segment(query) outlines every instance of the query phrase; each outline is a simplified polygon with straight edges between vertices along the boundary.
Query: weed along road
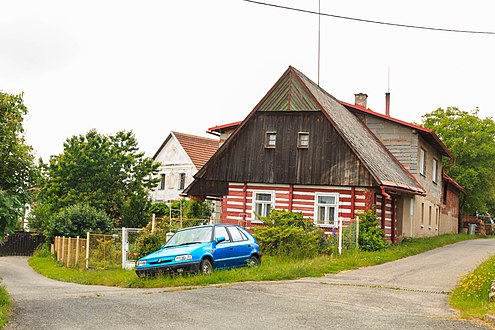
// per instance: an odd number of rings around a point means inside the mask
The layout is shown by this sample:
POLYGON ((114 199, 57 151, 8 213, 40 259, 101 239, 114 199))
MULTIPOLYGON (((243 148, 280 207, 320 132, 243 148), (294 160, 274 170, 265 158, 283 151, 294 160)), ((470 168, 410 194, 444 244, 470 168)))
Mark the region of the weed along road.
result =
POLYGON ((53 281, 35 273, 27 264, 27 259, 23 257, 0 257, 0 277, 14 301, 14 312, 6 329, 175 329, 183 328, 216 329, 226 327, 234 329, 485 329, 486 325, 456 319, 456 313, 448 307, 448 293, 456 284, 460 276, 474 269, 480 261, 495 253, 495 238, 466 241, 386 264, 318 278, 308 278, 292 281, 266 282, 251 282, 190 289, 128 289, 94 286, 87 286, 53 281))

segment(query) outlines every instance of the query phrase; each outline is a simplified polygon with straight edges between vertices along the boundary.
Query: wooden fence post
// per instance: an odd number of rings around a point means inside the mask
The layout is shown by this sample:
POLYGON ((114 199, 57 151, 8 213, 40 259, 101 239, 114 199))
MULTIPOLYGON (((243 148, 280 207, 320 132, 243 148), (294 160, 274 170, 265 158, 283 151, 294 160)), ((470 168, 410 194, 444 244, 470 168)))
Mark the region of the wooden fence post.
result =
POLYGON ((340 256, 342 253, 342 243, 343 239, 342 234, 342 228, 343 224, 342 217, 340 217, 339 220, 339 227, 338 229, 339 233, 338 250, 340 256))
POLYGON ((76 242, 75 259, 75 265, 77 266, 79 263, 79 251, 80 247, 79 244, 80 246, 79 236, 77 236, 76 238, 76 242))
POLYGON ((65 236, 63 236, 62 239, 62 248, 61 259, 62 263, 64 263, 65 257, 65 236))
POLYGON ((68 267, 70 266, 71 250, 71 244, 72 238, 69 237, 68 240, 67 256, 67 260, 66 265, 68 267))

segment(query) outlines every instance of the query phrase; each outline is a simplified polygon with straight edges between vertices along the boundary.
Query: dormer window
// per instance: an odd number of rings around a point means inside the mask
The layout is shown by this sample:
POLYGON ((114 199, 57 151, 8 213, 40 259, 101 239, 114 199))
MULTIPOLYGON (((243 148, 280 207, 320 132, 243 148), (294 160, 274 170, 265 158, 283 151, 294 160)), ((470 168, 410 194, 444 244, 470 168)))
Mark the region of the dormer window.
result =
POLYGON ((276 144, 276 132, 266 132, 265 141, 265 148, 275 148, 276 144))
POLYGON ((308 148, 309 146, 309 132, 299 132, 298 135, 298 148, 308 148))

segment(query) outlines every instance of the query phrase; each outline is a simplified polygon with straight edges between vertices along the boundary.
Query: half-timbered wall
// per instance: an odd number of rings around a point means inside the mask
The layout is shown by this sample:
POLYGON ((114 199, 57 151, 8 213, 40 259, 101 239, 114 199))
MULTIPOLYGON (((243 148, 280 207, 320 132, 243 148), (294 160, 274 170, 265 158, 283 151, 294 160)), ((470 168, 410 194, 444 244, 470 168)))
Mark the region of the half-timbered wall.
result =
POLYGON ((290 185, 276 185, 249 183, 250 184, 236 183, 229 183, 228 195, 224 197, 222 211, 222 222, 231 223, 238 223, 245 226, 260 224, 261 222, 256 220, 252 212, 253 206, 253 196, 255 192, 271 192, 275 194, 275 209, 291 210, 295 212, 302 212, 303 216, 314 221, 315 205, 315 197, 317 193, 331 193, 338 194, 338 217, 342 217, 344 224, 347 225, 354 216, 361 212, 371 208, 371 198, 373 189, 365 188, 313 186, 295 185, 291 187, 290 185))

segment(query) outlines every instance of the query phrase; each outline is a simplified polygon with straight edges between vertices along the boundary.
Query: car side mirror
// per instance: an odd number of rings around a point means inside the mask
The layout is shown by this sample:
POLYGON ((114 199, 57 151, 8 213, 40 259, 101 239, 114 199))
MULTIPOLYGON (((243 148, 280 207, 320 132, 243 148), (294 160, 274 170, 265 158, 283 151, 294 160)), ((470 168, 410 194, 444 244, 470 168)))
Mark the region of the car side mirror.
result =
POLYGON ((216 238, 216 242, 217 244, 222 242, 226 240, 225 237, 221 236, 216 238))

